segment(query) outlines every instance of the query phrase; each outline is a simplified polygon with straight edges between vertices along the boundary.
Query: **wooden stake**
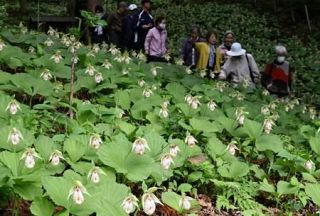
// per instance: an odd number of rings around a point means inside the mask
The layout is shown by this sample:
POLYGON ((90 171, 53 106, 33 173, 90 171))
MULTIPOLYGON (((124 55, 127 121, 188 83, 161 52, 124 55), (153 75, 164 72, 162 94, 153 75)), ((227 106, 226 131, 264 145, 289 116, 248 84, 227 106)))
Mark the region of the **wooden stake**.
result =
POLYGON ((297 23, 296 22, 295 16, 295 12, 293 8, 291 8, 291 16, 293 24, 297 23))
POLYGON ((311 22, 309 16, 308 7, 309 6, 305 5, 305 11, 308 24, 309 31, 311 32, 312 28, 311 27, 311 22))

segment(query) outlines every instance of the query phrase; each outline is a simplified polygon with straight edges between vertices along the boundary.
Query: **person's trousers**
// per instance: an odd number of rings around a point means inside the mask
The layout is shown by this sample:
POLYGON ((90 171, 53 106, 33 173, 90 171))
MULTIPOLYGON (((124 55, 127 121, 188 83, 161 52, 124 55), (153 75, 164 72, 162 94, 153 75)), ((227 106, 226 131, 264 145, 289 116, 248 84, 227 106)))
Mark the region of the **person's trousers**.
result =
POLYGON ((147 63, 152 62, 167 62, 167 60, 163 57, 154 56, 148 55, 147 58, 147 63))

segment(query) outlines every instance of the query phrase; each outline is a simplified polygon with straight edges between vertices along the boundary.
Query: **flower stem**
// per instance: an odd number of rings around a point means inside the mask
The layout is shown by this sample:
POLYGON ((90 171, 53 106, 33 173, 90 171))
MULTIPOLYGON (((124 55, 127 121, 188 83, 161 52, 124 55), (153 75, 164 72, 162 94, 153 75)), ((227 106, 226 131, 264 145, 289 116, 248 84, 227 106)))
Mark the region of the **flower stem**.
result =
POLYGON ((73 119, 74 117, 74 113, 72 108, 72 104, 74 96, 74 80, 75 70, 75 66, 76 52, 73 52, 72 57, 71 70, 70 87, 70 102, 69 100, 70 106, 69 110, 70 118, 73 119))

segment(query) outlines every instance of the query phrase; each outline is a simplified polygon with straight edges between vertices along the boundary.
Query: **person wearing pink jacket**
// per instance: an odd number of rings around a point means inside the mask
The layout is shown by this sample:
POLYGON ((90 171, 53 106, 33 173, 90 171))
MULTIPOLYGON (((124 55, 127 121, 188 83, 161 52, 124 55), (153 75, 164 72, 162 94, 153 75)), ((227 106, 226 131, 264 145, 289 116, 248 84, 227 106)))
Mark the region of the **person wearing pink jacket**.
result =
POLYGON ((149 30, 148 34, 147 34, 144 46, 145 48, 145 52, 148 58, 148 62, 156 62, 154 61, 161 62, 166 62, 165 58, 164 58, 167 51, 168 42, 167 35, 165 19, 164 17, 160 17, 156 19, 155 23, 155 27, 149 30))

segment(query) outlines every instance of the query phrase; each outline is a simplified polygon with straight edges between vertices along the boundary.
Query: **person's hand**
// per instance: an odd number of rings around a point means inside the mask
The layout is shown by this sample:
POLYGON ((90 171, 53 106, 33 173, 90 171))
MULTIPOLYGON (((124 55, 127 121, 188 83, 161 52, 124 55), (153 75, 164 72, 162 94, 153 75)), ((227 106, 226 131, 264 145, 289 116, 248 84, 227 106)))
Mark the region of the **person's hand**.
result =
POLYGON ((151 23, 147 25, 142 25, 142 28, 145 29, 151 28, 153 25, 151 23))

